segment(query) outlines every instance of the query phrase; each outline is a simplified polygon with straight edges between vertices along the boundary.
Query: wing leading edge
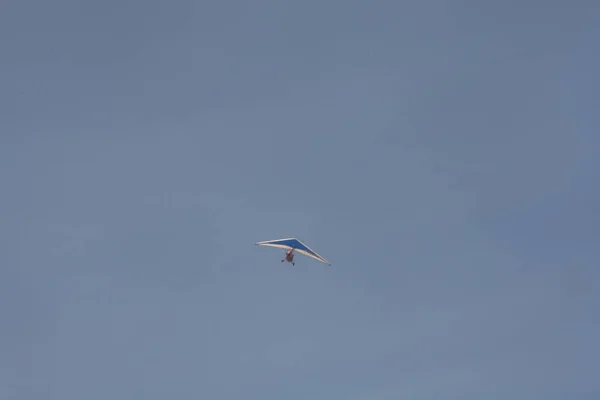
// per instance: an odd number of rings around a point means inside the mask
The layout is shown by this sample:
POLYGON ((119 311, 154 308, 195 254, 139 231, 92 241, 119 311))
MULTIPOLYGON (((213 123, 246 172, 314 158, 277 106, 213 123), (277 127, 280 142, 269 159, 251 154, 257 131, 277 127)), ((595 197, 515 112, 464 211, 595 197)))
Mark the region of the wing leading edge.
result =
POLYGON ((299 240, 295 238, 286 238, 284 239, 280 239, 267 241, 257 242, 256 245, 264 246, 287 249, 293 249, 297 252, 329 265, 332 265, 322 257, 299 240))

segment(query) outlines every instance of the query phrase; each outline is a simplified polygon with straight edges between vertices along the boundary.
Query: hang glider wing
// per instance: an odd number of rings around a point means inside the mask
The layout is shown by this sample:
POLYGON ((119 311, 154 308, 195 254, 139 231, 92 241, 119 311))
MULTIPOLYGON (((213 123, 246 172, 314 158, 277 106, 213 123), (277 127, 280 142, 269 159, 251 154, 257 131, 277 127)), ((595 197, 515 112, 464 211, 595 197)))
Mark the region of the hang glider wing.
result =
POLYGON ((303 243, 299 240, 295 238, 285 238, 287 239, 282 239, 267 241, 257 242, 256 245, 273 247, 285 249, 294 249, 294 251, 302 254, 317 260, 326 264, 331 265, 330 263, 303 243))

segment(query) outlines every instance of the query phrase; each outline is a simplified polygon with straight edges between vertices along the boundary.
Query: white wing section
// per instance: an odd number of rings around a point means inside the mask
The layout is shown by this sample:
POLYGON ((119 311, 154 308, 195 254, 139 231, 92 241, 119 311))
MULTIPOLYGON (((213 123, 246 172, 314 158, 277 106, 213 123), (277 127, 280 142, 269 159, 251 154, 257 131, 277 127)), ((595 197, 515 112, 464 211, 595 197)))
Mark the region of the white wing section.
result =
POLYGON ((307 256, 324 263, 330 265, 331 265, 329 262, 322 257, 315 253, 314 255, 305 251, 300 249, 296 249, 295 251, 302 254, 307 256))
POLYGON ((289 246, 280 244, 272 243, 256 243, 256 245, 268 247, 272 247, 284 249, 290 249, 293 247, 289 246))

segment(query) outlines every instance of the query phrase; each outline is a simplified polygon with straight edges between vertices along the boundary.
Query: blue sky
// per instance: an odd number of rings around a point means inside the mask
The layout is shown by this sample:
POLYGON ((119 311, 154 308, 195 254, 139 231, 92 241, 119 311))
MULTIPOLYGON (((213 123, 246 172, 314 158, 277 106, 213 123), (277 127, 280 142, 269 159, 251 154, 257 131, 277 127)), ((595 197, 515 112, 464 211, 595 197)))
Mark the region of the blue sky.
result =
POLYGON ((448 1, 368 2, 332 0, 293 2, 111 0, 100 2, 7 0, 0 15, 0 169, 2 218, 0 226, 0 398, 76 400, 193 398, 220 399, 472 400, 597 399, 600 346, 598 247, 600 240, 598 51, 600 5, 593 1, 501 2, 448 1), (300 255, 295 267, 280 264, 280 250, 254 247, 256 241, 292 236, 300 238, 334 264, 330 267, 300 255))

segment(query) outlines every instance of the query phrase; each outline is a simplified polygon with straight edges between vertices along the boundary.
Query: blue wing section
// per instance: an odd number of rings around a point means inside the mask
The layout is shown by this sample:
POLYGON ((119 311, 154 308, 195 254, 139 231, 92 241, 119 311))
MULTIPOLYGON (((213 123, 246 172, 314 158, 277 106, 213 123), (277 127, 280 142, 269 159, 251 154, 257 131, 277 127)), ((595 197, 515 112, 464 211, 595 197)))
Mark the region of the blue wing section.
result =
POLYGON ((259 242, 256 243, 257 245, 273 247, 288 249, 293 249, 297 252, 305 255, 327 264, 330 265, 329 262, 322 257, 299 240, 295 238, 287 238, 283 239, 259 242))

